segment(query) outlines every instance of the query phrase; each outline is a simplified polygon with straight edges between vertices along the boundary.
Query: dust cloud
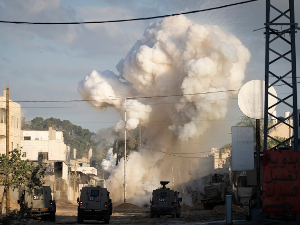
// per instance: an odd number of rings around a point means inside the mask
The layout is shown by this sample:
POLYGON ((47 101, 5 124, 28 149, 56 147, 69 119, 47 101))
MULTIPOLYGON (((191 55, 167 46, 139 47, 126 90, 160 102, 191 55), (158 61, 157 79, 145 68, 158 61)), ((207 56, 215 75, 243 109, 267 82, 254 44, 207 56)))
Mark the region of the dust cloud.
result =
MULTIPOLYGON (((118 75, 108 70, 101 72, 93 71, 79 83, 78 90, 84 100, 88 100, 90 104, 97 108, 102 109, 109 107, 115 108, 120 114, 121 119, 114 129, 119 132, 124 132, 125 126, 129 136, 131 130, 141 127, 144 128, 143 138, 144 142, 139 151, 130 154, 126 166, 126 189, 127 201, 139 205, 148 204, 152 190, 160 186, 159 181, 164 180, 170 181, 169 187, 182 187, 181 191, 185 191, 184 184, 195 178, 193 171, 199 167, 199 158, 185 157, 185 152, 203 152, 202 156, 209 153, 211 149, 192 143, 201 143, 204 136, 211 126, 211 121, 221 120, 226 116, 229 99, 237 94, 242 84, 246 65, 250 58, 250 53, 235 36, 224 32, 221 28, 215 25, 208 25, 196 24, 184 16, 175 16, 164 19, 160 22, 152 24, 146 29, 142 38, 136 42, 125 58, 117 64, 118 75)), ((115 158, 110 150, 103 162, 103 168, 109 170, 110 176, 106 183, 114 202, 122 202, 124 197, 123 191, 124 175, 124 159, 115 167, 115 158)))

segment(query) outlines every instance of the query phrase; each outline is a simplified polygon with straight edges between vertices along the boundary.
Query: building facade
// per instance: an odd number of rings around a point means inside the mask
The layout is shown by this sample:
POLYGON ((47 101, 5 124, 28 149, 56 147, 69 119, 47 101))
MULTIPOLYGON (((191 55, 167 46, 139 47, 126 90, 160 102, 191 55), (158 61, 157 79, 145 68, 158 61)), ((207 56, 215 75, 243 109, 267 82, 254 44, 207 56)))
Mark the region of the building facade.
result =
MULTIPOLYGON (((16 149, 20 150, 21 134, 21 119, 22 121, 21 112, 21 105, 11 100, 9 100, 9 146, 9 151, 16 149)), ((6 120, 7 122, 6 115, 7 110, 6 107, 6 90, 4 90, 3 96, 0 96, 0 154, 6 154, 6 142, 7 138, 6 133, 6 120)))
POLYGON ((53 161, 62 161, 68 164, 70 163, 70 148, 64 142, 63 131, 57 131, 52 129, 50 126, 48 131, 36 131, 30 130, 26 131, 22 131, 21 152, 21 156, 23 160, 38 161, 44 160, 53 161))

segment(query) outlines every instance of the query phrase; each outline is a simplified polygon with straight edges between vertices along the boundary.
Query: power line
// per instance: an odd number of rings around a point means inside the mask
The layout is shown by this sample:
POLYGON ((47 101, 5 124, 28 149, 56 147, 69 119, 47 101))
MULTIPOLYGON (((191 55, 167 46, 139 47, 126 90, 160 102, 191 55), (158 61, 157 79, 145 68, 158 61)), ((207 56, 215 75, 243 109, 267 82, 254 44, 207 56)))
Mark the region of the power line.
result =
MULTIPOLYGON (((102 100, 102 101, 109 100, 119 100, 123 98, 121 97, 115 97, 111 98, 95 100, 85 100, 81 99, 81 100, 76 99, 70 100, 15 100, 12 102, 25 103, 59 103, 78 102, 96 102, 102 100)), ((224 91, 211 91, 199 93, 183 94, 176 94, 166 95, 148 96, 140 96, 128 97, 124 97, 125 100, 125 98, 130 99, 145 99, 158 98, 177 97, 189 96, 200 95, 209 94, 222 93, 238 91, 240 90, 226 90, 224 91)))
MULTIPOLYGON (((206 151, 196 152, 184 153, 166 152, 161 150, 157 147, 151 146, 153 145, 148 144, 144 141, 142 141, 143 146, 145 149, 149 149, 149 150, 165 154, 166 155, 175 157, 179 158, 188 159, 199 159, 204 157, 202 156, 183 156, 181 155, 188 154, 186 155, 201 154, 209 154, 212 152, 206 151)), ((130 135, 135 136, 132 132, 129 132, 130 135)))
POLYGON ((253 2, 259 0, 249 0, 247 1, 246 1, 230 4, 215 7, 199 10, 190 11, 186 12, 170 14, 163 15, 159 16, 147 17, 136 18, 128 19, 114 20, 100 21, 96 21, 76 22, 36 22, 16 21, 0 21, 0 23, 16 24, 20 24, 39 25, 69 25, 88 24, 98 24, 111 23, 126 22, 133 21, 148 20, 162 18, 168 17, 181 15, 192 14, 202 12, 215 10, 234 6, 248 3, 253 2))

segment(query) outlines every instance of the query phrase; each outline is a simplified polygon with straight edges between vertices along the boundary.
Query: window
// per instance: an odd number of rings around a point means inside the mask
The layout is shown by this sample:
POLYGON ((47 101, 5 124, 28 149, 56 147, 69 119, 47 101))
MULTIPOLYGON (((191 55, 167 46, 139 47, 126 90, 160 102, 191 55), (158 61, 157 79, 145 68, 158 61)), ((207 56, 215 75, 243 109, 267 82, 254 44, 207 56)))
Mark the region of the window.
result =
POLYGON ((43 160, 48 160, 48 152, 39 152, 38 155, 39 161, 40 159, 43 160))
POLYGON ((26 157, 26 152, 22 152, 22 157, 26 157))
POLYGON ((6 114, 6 109, 2 108, 0 110, 0 123, 5 123, 6 121, 5 122, 6 114))
POLYGON ((95 197, 99 196, 99 190, 92 189, 91 192, 91 196, 95 197))
POLYGON ((160 192, 160 197, 163 198, 167 197, 167 192, 160 192))
POLYGON ((37 189, 34 189, 34 194, 37 195, 42 195, 43 193, 43 189, 41 188, 37 189))
POLYGON ((31 140, 31 136, 24 136, 24 140, 31 140))

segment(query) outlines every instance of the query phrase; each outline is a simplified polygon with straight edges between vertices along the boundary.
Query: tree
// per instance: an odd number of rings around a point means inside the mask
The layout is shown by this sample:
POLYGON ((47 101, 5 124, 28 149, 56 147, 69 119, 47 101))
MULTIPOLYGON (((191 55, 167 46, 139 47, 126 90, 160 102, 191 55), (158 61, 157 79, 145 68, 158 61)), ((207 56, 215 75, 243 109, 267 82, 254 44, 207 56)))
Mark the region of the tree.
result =
MULTIPOLYGON (((21 189, 23 186, 24 191, 31 192, 35 186, 41 187, 43 183, 42 179, 44 176, 45 171, 45 167, 41 165, 34 166, 33 163, 26 160, 21 160, 21 152, 15 148, 13 151, 9 152, 9 158, 4 154, 0 154, 0 160, 1 182, 4 187, 5 187, 0 208, 0 212, 2 212, 2 206, 5 192, 8 187, 13 189, 21 189)), ((7 210, 7 214, 8 216, 9 209, 5 209, 7 210)))
MULTIPOLYGON (((132 132, 133 133, 127 133, 129 134, 126 139, 126 157, 133 151, 137 151, 138 149, 138 136, 136 133, 132 132)), ((116 165, 118 165, 119 161, 124 157, 125 151, 125 140, 121 138, 120 139, 116 139, 113 144, 113 153, 118 155, 117 156, 116 161, 116 165)))

